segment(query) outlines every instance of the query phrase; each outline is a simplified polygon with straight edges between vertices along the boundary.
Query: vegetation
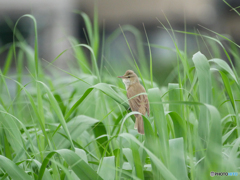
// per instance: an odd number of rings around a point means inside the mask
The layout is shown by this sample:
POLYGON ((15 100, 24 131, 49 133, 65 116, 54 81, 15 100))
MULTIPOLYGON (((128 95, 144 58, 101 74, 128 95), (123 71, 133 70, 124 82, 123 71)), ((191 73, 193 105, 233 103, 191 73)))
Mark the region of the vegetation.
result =
MULTIPOLYGON (((173 41, 175 49, 166 48, 177 56, 177 66, 170 75, 178 83, 167 82, 167 88, 161 87, 153 80, 159 77, 153 75, 153 59, 151 51, 152 47, 159 47, 148 42, 149 58, 145 54, 141 35, 134 27, 124 26, 117 30, 100 45, 100 37, 96 15, 92 25, 86 14, 80 12, 85 22, 89 44, 82 44, 72 37, 68 38, 78 66, 70 65, 68 71, 63 70, 46 61, 39 61, 38 52, 37 23, 32 15, 26 15, 20 18, 29 18, 33 20, 35 31, 35 44, 33 49, 26 43, 17 30, 17 22, 13 29, 15 37, 12 45, 1 46, 0 53, 8 52, 4 67, 0 70, 0 138, 1 142, 0 155, 1 179, 79 179, 84 180, 91 179, 156 179, 177 180, 193 179, 210 179, 210 172, 239 172, 240 164, 239 148, 240 144, 240 120, 239 116, 240 82, 238 72, 240 68, 238 61, 240 57, 239 52, 240 46, 224 36, 213 32, 218 38, 188 32, 175 31, 162 26, 169 34, 173 41), (134 127, 134 112, 129 111, 124 84, 115 76, 123 74, 115 74, 110 63, 110 47, 114 39, 123 34, 130 53, 126 58, 129 69, 133 69, 140 77, 147 91, 150 103, 150 117, 144 117, 145 136, 138 134, 134 127), (209 59, 199 51, 190 57, 186 48, 181 50, 178 45, 175 33, 184 33, 186 42, 188 36, 194 36, 198 39, 203 38, 208 46, 213 57, 209 59), (128 30, 136 37, 137 48, 134 52, 125 35, 128 30), (16 74, 11 74, 9 70, 14 59, 16 63, 16 74), (227 64, 222 58, 221 53, 224 53, 228 60, 227 64), (229 49, 223 45, 222 41, 229 43, 229 49), (14 92, 10 86, 10 82, 16 87, 14 92)), ((53 60, 57 61, 67 50, 53 60)), ((224 179, 229 177, 222 176, 213 178, 224 179)), ((118 71, 124 73, 126 69, 124 68, 118 71)), ((233 175, 232 180, 240 178, 233 175)))

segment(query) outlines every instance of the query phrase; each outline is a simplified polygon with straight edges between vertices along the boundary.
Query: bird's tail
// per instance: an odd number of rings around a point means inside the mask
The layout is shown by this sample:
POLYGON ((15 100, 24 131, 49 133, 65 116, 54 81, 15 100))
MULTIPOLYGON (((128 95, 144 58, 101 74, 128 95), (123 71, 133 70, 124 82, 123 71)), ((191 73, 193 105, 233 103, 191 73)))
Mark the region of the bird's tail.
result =
POLYGON ((134 128, 137 129, 138 129, 138 133, 143 134, 144 134, 144 126, 143 119, 141 115, 140 115, 136 117, 135 125, 134 128))

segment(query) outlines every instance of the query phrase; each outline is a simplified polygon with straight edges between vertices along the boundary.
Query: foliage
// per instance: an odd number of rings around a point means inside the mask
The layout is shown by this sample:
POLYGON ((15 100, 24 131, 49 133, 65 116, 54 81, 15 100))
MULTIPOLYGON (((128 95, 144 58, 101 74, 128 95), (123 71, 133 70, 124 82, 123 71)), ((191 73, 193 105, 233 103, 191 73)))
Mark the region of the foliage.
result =
MULTIPOLYGON (((220 58, 207 59, 200 51, 190 57, 186 49, 180 51, 174 33, 183 33, 187 36, 200 36, 200 34, 170 30, 163 26, 172 38, 176 49, 169 49, 178 56, 178 66, 171 75, 174 79, 178 79, 178 83, 168 82, 168 88, 162 88, 153 81, 153 66, 151 50, 152 44, 147 40, 150 52, 149 63, 145 55, 141 36, 135 28, 128 26, 124 26, 117 30, 106 41, 106 49, 101 51, 99 44, 99 33, 96 15, 93 27, 86 14, 77 12, 82 15, 87 26, 87 34, 90 41, 89 45, 81 44, 73 37, 69 38, 78 66, 67 71, 59 69, 51 63, 39 61, 38 52, 37 23, 32 15, 25 15, 20 18, 30 18, 34 21, 35 33, 35 45, 33 49, 24 41, 18 33, 16 23, 14 31, 16 37, 12 45, 1 47, 0 52, 8 51, 4 66, 0 73, 0 137, 1 143, 0 154, 0 167, 2 179, 100 179, 172 179, 193 179, 209 179, 211 171, 218 172, 235 172, 239 171, 240 118, 238 113, 240 84, 237 72, 240 67, 234 67, 232 61, 240 59, 237 53, 239 46, 228 39, 226 41, 236 48, 226 49, 220 40, 204 35, 203 38, 216 49, 219 45, 228 58, 229 64, 220 58), (134 63, 130 63, 131 68, 137 71, 148 93, 151 112, 150 117, 144 117, 145 136, 139 135, 134 128, 134 112, 129 112, 126 94, 122 82, 116 78, 116 74, 102 69, 104 61, 101 56, 108 55, 112 40, 123 34, 134 63), (132 51, 130 43, 125 35, 126 31, 133 33, 138 43, 137 53, 132 51), (9 71, 13 58, 17 64, 17 73, 12 75, 9 71), (85 49, 91 53, 91 63, 89 63, 85 49), (17 90, 13 91, 8 84, 14 84, 17 90), (27 62, 27 74, 24 67, 25 58, 27 62), (65 73, 64 77, 59 78, 58 73, 65 73), (134 58, 138 56, 138 62, 134 58)), ((57 61, 67 50, 58 55, 54 61, 57 61)), ((215 179, 226 179, 222 176, 215 179)), ((221 57, 220 53, 214 56, 221 57)), ((124 73, 125 69, 120 71, 124 73)))

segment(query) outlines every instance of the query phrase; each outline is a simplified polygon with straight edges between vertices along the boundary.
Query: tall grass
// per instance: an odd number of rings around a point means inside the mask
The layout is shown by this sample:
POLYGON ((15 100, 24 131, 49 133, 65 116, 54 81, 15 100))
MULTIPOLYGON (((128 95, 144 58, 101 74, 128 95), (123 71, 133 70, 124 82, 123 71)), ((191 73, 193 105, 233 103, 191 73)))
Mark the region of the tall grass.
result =
MULTIPOLYGON (((86 24, 89 44, 80 44, 73 36, 68 39, 79 67, 71 68, 67 71, 59 69, 51 63, 39 62, 38 51, 37 23, 33 15, 25 15, 20 18, 31 18, 34 24, 35 34, 35 44, 33 49, 24 42, 17 30, 17 22, 14 28, 14 43, 1 48, 0 52, 8 51, 4 66, 0 72, 0 115, 1 123, 0 136, 1 143, 0 154, 0 175, 2 179, 95 179, 152 179, 156 180, 163 179, 169 180, 180 179, 210 179, 210 172, 238 172, 240 167, 239 151, 240 139, 240 123, 238 111, 240 86, 238 72, 240 66, 233 66, 231 62, 239 59, 239 45, 227 39, 233 48, 227 50, 218 39, 197 33, 181 32, 163 27, 171 36, 176 49, 170 49, 179 57, 178 66, 171 75, 178 79, 178 83, 168 82, 168 86, 165 90, 154 82, 153 73, 151 48, 160 46, 153 45, 149 42, 146 29, 145 33, 150 56, 146 57, 143 50, 142 35, 134 28, 130 26, 124 26, 114 32, 106 41, 105 49, 101 51, 99 44, 100 37, 96 13, 93 25, 86 14, 79 12, 75 12, 83 17, 86 24), (151 112, 150 117, 144 117, 145 135, 139 135, 134 128, 133 115, 137 112, 130 112, 123 84, 116 78, 116 74, 112 74, 104 68, 100 69, 97 61, 104 56, 108 59, 109 49, 113 40, 122 34, 125 38, 126 44, 132 56, 131 69, 135 69, 147 90, 151 112), (216 49, 214 54, 217 58, 209 59, 199 51, 190 57, 186 50, 179 50, 175 33, 183 33, 187 36, 201 36, 216 49), (133 52, 131 45, 125 35, 126 31, 131 32, 136 38, 137 46, 137 52, 133 52), (49 68, 55 72, 62 71, 66 76, 57 78, 44 72, 49 68), (10 74, 9 69, 15 59, 17 67, 16 74, 10 74), (229 59, 229 64, 225 62, 217 52, 223 51, 229 59), (91 64, 87 58, 86 50, 91 52, 91 64), (14 93, 9 86, 10 82, 15 84, 14 93), (27 59, 26 69, 22 66, 27 59), (217 42, 222 49, 218 49, 217 42), (22 79, 28 79, 27 83, 22 79)), ((52 61, 57 61, 60 56, 68 50, 64 50, 52 61)), ((212 179, 226 179, 225 175, 216 177, 212 179)), ((234 176, 230 179, 239 179, 234 176)), ((127 69, 122 69, 123 74, 127 69)))

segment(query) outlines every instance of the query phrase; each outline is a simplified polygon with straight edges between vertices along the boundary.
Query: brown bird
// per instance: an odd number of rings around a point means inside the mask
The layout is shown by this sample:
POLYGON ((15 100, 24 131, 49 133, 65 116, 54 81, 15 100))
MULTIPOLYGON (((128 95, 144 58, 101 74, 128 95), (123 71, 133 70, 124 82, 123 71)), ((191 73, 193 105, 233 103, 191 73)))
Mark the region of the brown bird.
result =
MULTIPOLYGON (((122 80, 125 85, 127 91, 127 95, 130 107, 132 111, 137 111, 144 115, 147 113, 149 117, 149 103, 147 95, 143 94, 139 95, 138 94, 142 93, 146 93, 146 92, 145 88, 141 85, 138 79, 138 76, 131 70, 127 70, 125 74, 122 76, 118 76, 118 78, 122 78, 122 80)), ((135 124, 134 128, 137 129, 140 134, 144 134, 144 125, 142 116, 138 114, 133 115, 136 117, 135 124)))

